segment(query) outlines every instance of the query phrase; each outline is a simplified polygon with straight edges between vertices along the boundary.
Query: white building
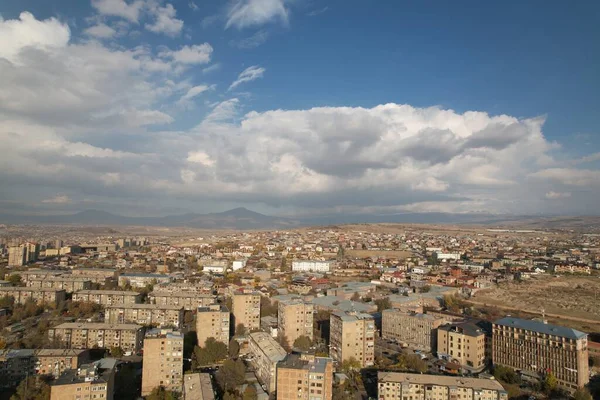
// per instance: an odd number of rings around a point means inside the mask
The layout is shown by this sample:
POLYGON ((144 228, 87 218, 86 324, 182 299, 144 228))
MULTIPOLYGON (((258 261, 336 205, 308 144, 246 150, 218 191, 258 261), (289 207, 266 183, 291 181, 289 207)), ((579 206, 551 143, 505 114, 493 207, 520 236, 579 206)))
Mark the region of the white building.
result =
POLYGON ((233 271, 236 271, 244 268, 246 264, 246 260, 236 260, 232 262, 232 267, 233 271))
POLYGON ((334 261, 327 261, 305 260, 298 261, 292 261, 292 271, 296 271, 307 272, 309 271, 314 272, 331 272, 334 268, 334 261))
POLYGON ((446 253, 438 252, 436 253, 438 261, 439 260, 460 260, 461 256, 461 254, 459 253, 446 253))
POLYGON ((203 267, 203 272, 214 273, 224 273, 226 269, 227 268, 223 265, 209 265, 203 267))

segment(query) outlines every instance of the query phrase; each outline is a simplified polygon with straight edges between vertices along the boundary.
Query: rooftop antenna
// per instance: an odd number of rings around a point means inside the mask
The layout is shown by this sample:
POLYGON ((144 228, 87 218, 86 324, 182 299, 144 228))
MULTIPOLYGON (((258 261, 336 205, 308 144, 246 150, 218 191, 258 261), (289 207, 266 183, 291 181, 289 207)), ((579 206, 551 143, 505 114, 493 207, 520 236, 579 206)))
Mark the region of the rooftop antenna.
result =
POLYGON ((545 315, 545 308, 543 307, 541 308, 542 316, 542 322, 545 324, 547 324, 547 321, 545 315))

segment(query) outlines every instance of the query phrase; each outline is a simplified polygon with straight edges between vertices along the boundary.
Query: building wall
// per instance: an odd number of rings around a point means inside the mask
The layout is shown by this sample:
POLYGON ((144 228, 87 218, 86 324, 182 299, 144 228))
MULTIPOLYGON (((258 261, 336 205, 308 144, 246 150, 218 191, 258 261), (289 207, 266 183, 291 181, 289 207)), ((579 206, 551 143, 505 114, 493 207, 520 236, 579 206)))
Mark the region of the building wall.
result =
POLYGON ((442 329, 438 329, 438 338, 437 351, 438 355, 443 354, 448 355, 451 360, 455 360, 463 366, 477 370, 481 369, 486 365, 485 360, 486 351, 485 346, 485 335, 483 332, 475 336, 471 336, 460 332, 450 331, 442 329))
POLYGON ((14 298, 16 303, 23 304, 32 298, 38 305, 47 304, 56 305, 66 299, 66 294, 64 290, 52 289, 29 288, 25 287, 0 287, 0 297, 11 296, 14 298))
POLYGON ((216 307, 207 307, 199 308, 196 317, 196 333, 199 346, 203 347, 206 341, 210 336, 218 340, 229 346, 230 327, 230 314, 226 307, 221 308, 218 304, 216 307))
POLYGON ((85 279, 79 278, 68 278, 56 277, 58 278, 34 279, 29 279, 27 283, 27 287, 38 288, 62 289, 69 293, 81 290, 87 290, 91 288, 91 281, 85 279))
POLYGON ((436 348, 437 338, 437 328, 445 322, 445 319, 438 318, 425 314, 415 314, 393 309, 382 311, 382 337, 385 339, 393 339, 399 342, 405 343, 414 348, 430 351, 436 348))
POLYGON ((137 304, 141 303, 141 294, 130 291, 114 291, 92 290, 77 291, 73 295, 73 301, 83 301, 92 302, 103 305, 124 304, 137 304))
POLYGON ((53 375, 57 378, 64 370, 71 369, 75 369, 89 360, 89 351, 85 350, 59 349, 53 349, 51 350, 38 350, 34 356, 36 364, 36 372, 41 375, 53 375))
POLYGON ((370 366, 374 364, 374 348, 375 326, 374 319, 370 316, 362 314, 365 317, 357 317, 349 313, 345 315, 351 317, 350 320, 345 320, 332 312, 330 319, 330 356, 340 363, 351 358, 353 358, 360 362, 362 367, 370 366))
POLYGON ((234 327, 236 327, 240 324, 243 324, 248 331, 251 331, 260 329, 260 294, 234 294, 232 302, 233 311, 232 309, 234 327))
POLYGON ((303 271, 326 272, 330 272, 333 270, 333 266, 332 262, 328 261, 310 261, 312 260, 298 261, 292 261, 292 271, 303 271))
POLYGON ((62 344, 68 348, 81 349, 93 348, 95 347, 102 348, 119 347, 125 351, 137 352, 141 349, 143 338, 143 327, 131 324, 123 325, 99 324, 74 324, 68 323, 49 329, 48 334, 51 341, 55 340, 62 344))
POLYGON ((177 306, 160 306, 142 307, 148 305, 140 305, 140 308, 133 305, 124 306, 116 305, 111 305, 104 308, 105 323, 117 324, 128 323, 134 323, 142 325, 155 325, 159 327, 172 326, 178 329, 182 327, 184 316, 184 311, 183 307, 177 308, 177 306))
POLYGON ((145 338, 144 343, 143 370, 142 375, 142 396, 149 395, 154 388, 159 386, 163 386, 168 390, 182 392, 183 366, 183 335, 179 334, 169 334, 165 336, 154 338, 145 338))
POLYGON ((189 311, 194 311, 199 307, 204 307, 214 303, 216 300, 215 296, 203 294, 191 293, 175 293, 153 292, 149 294, 150 303, 162 306, 180 306, 189 311))
POLYGON ((333 362, 328 362, 324 373, 319 373, 312 371, 308 368, 290 368, 278 366, 277 371, 277 400, 332 400, 333 370, 333 362))
POLYGON ((307 336, 312 342, 313 338, 313 330, 314 308, 313 304, 300 301, 295 301, 289 302, 281 301, 278 305, 278 327, 286 338, 289 345, 293 346, 295 340, 301 336, 307 336))
POLYGON ((275 393, 277 381, 276 377, 277 371, 277 363, 285 358, 287 354, 283 348, 268 334, 264 332, 257 332, 249 335, 249 352, 253 357, 252 364, 255 368, 257 376, 266 387, 269 393, 275 393))
POLYGON ((51 393, 50 400, 92 400, 96 399, 101 400, 113 400, 114 384, 114 373, 108 382, 101 382, 97 381, 87 382, 79 382, 71 384, 51 385, 51 393))

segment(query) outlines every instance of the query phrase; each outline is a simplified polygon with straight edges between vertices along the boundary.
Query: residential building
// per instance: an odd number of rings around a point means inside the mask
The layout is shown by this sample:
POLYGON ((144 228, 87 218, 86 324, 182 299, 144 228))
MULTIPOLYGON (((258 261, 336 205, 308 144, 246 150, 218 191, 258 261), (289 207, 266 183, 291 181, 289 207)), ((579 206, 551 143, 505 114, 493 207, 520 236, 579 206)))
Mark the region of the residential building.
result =
POLYGON ((266 388, 269 393, 275 392, 277 381, 276 377, 277 371, 277 363, 281 361, 286 357, 287 353, 272 336, 264 332, 255 332, 249 334, 249 353, 251 356, 251 362, 254 367, 258 378, 266 388))
POLYGON ((117 324, 122 323, 133 323, 146 326, 171 327, 178 329, 182 327, 184 320, 184 309, 180 306, 173 306, 169 305, 161 306, 153 304, 113 304, 104 306, 104 311, 105 323, 117 324))
POLYGON ((19 267, 25 265, 27 262, 27 249, 25 245, 18 246, 12 246, 8 248, 8 267, 19 267))
POLYGON ((215 397, 210 374, 206 373, 189 373, 184 375, 183 392, 183 400, 214 400, 215 397))
POLYGON ((13 297, 15 299, 15 303, 23 304, 32 298, 37 304, 41 305, 45 304, 54 305, 58 304, 66 299, 66 294, 65 290, 40 288, 24 287, 0 287, 0 297, 9 296, 13 297))
POLYGON ((124 304, 137 304, 141 303, 142 295, 134 291, 103 290, 81 290, 73 293, 72 301, 77 301, 92 302, 103 305, 124 304))
POLYGON ((85 349, 38 349, 40 350, 34 350, 33 358, 34 357, 36 373, 40 375, 52 375, 57 378, 66 370, 71 369, 75 369, 89 361, 89 350, 85 349))
POLYGON ((333 369, 333 360, 330 358, 317 357, 310 355, 305 355, 289 354, 284 360, 278 363, 277 368, 277 400, 332 400, 333 369))
POLYGON ((304 260, 294 260, 292 263, 292 271, 311 272, 318 272, 327 273, 332 272, 335 266, 335 262, 333 261, 304 260))
POLYGON ((230 328, 230 313, 226 306, 216 304, 205 307, 200 307, 197 309, 196 320, 196 328, 197 342, 199 346, 203 347, 207 339, 211 337, 229 346, 230 328))
POLYGON ((52 382, 50 400, 112 400, 114 395, 114 390, 115 364, 114 359, 103 359, 90 364, 83 365, 76 369, 65 370, 59 378, 52 382))
POLYGON ((558 264, 553 267, 554 273, 566 273, 583 274, 587 274, 587 275, 591 274, 591 270, 590 266, 582 264, 558 264))
POLYGON ((519 371, 524 376, 542 380, 549 371, 556 377, 560 386, 568 390, 573 391, 586 385, 589 380, 588 353, 588 335, 575 329, 549 324, 544 322, 508 317, 493 322, 492 349, 492 357, 494 365, 500 365, 509 367, 519 371))
POLYGON ((289 345, 293 346, 295 340, 302 336, 307 336, 312 342, 313 338, 313 330, 314 308, 313 304, 299 299, 285 301, 278 302, 278 328, 282 335, 286 338, 289 345))
POLYGON ((124 286, 128 284, 132 287, 143 288, 149 285, 169 283, 172 279, 170 276, 161 274, 151 273, 122 273, 118 278, 118 282, 119 286, 124 286))
POLYGON ((71 271, 73 276, 85 277, 95 283, 104 284, 108 280, 112 280, 117 279, 119 274, 117 269, 111 268, 75 268, 71 271))
POLYGON ((60 276, 64 274, 64 271, 53 270, 49 269, 44 269, 35 268, 22 271, 12 271, 9 275, 19 275, 23 283, 27 285, 29 280, 34 279, 45 279, 60 276))
POLYGON ((330 317, 330 356, 336 361, 340 363, 346 360, 353 358, 359 362, 362 367, 370 366, 374 364, 374 341, 376 331, 374 317, 368 314, 353 312, 342 312, 338 311, 332 313, 330 317))
POLYGON ((103 348, 119 347, 125 351, 138 352, 142 346, 144 330, 142 326, 134 324, 117 324, 95 323, 64 323, 49 329, 48 336, 51 342, 54 341, 61 344, 67 348, 79 349, 94 348, 94 347, 103 348))
POLYGON ((183 333, 156 329, 147 332, 144 342, 143 370, 142 371, 142 396, 146 396, 150 394, 154 388, 161 386, 170 391, 182 392, 183 368, 183 346, 184 338, 183 333))
POLYGON ((447 359, 459 364, 465 369, 472 371, 480 371, 484 369, 486 365, 486 343, 485 332, 478 326, 470 322, 464 323, 456 323, 448 324, 438 327, 437 334, 437 353, 438 357, 447 359))
POLYGON ((66 293, 71 293, 81 290, 87 290, 91 289, 92 283, 89 279, 78 277, 73 277, 69 275, 59 275, 61 276, 42 278, 32 278, 27 281, 27 286, 34 288, 64 289, 66 293))
POLYGON ((379 371, 378 376, 378 399, 383 400, 454 400, 458 399, 465 400, 508 400, 508 394, 501 384, 496 380, 421 374, 415 374, 379 371))
POLYGON ((400 343, 406 344, 410 347, 421 350, 430 351, 436 348, 437 338, 437 328, 446 322, 445 319, 428 314, 411 312, 394 309, 387 309, 382 312, 382 329, 381 334, 382 338, 394 340, 400 343))
POLYGON ((239 324, 243 324, 247 331, 249 332, 260 329, 260 294, 256 293, 235 293, 233 296, 232 303, 233 325, 236 329, 239 324))
POLYGON ((180 306, 189 311, 194 311, 199 307, 207 306, 216 302, 216 298, 215 295, 190 292, 175 292, 171 293, 167 292, 159 292, 153 291, 148 296, 151 303, 161 306, 180 306))
POLYGON ((17 350, 9 349, 0 350, 0 375, 3 379, 0 379, 0 388, 5 388, 17 386, 21 380, 25 379, 27 375, 31 376, 35 374, 35 369, 34 350, 28 349, 21 349, 17 350))

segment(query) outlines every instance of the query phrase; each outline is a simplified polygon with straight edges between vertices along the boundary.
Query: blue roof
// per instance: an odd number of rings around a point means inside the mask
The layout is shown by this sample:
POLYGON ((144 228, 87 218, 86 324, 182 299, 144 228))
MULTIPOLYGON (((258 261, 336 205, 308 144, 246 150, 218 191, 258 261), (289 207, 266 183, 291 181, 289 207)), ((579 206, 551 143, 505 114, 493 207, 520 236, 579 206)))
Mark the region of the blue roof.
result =
POLYGON ((495 321, 495 324, 523 329, 545 334, 557 336, 575 340, 586 337, 586 333, 570 328, 544 323, 540 321, 522 319, 510 317, 505 317, 495 321))

